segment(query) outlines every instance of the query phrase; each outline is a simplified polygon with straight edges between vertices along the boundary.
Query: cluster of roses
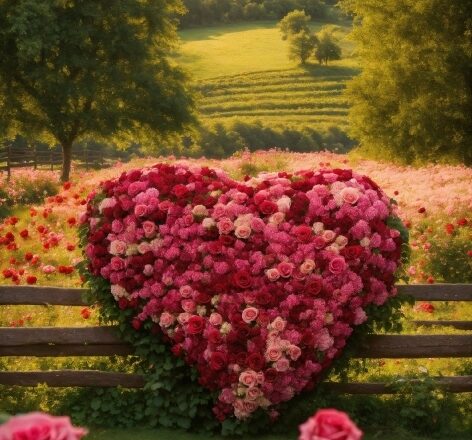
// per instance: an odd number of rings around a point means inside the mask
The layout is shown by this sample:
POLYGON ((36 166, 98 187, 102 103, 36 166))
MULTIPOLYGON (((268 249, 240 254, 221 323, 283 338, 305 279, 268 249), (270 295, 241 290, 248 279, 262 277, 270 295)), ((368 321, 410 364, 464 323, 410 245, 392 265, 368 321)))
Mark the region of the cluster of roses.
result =
POLYGON ((369 178, 357 175, 349 170, 329 170, 265 174, 241 183, 233 181, 222 172, 204 168, 159 164, 151 168, 123 173, 118 179, 102 183, 102 192, 90 195, 87 211, 80 220, 89 227, 88 243, 85 249, 91 273, 109 280, 112 294, 121 309, 131 308, 134 312, 133 326, 137 330, 149 320, 170 345, 174 354, 183 357, 198 369, 200 384, 219 393, 213 412, 221 420, 233 413, 239 418, 247 417, 259 408, 268 409, 313 386, 320 379, 320 373, 339 355, 354 327, 367 319, 364 307, 372 303, 381 305, 395 292, 394 275, 400 260, 402 242, 399 231, 387 226, 387 217, 395 215, 393 203, 369 178))

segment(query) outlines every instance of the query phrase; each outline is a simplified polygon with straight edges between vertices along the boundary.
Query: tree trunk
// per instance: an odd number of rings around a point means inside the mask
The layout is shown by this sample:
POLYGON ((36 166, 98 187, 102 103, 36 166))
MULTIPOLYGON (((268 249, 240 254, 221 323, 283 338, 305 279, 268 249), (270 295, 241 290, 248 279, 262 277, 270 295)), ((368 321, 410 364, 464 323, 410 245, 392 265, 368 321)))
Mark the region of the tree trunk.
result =
POLYGON ((62 144, 63 156, 62 172, 61 177, 61 182, 65 182, 69 180, 71 166, 71 162, 72 144, 62 144))

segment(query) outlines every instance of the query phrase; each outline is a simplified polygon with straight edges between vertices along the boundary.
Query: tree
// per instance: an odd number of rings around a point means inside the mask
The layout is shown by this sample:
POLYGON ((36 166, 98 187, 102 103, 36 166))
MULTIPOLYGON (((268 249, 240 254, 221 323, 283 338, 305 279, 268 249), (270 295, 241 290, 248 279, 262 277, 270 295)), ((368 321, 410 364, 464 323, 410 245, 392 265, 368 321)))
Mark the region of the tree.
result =
POLYGON ((301 64, 305 64, 308 59, 312 56, 315 49, 318 43, 318 40, 316 36, 310 32, 304 30, 299 33, 292 35, 289 41, 289 58, 295 60, 299 61, 301 64))
POLYGON ((451 1, 442 0, 343 0, 341 4, 347 13, 355 14, 355 23, 353 35, 362 64, 362 73, 348 85, 348 97, 351 103, 350 117, 352 133, 361 143, 362 148, 366 151, 396 158, 408 163, 418 160, 458 160, 472 166, 472 23, 469 15, 472 10, 472 0, 451 1))
POLYGON ((127 0, 108 2, 92 0, 0 0, 0 126, 5 137, 18 133, 31 139, 59 143, 63 150, 62 180, 69 180, 72 144, 90 135, 99 140, 110 140, 118 145, 125 144, 137 139, 142 143, 149 143, 180 130, 194 121, 192 97, 185 84, 185 75, 168 60, 168 56, 176 41, 175 15, 184 11, 179 0, 127 0))
POLYGON ((301 33, 302 32, 309 33, 310 31, 309 24, 311 17, 301 10, 294 10, 286 15, 278 24, 279 29, 282 34, 282 39, 286 40, 293 36, 301 33))
POLYGON ((338 44, 332 32, 327 29, 323 28, 320 32, 318 36, 318 42, 317 47, 315 52, 315 56, 321 65, 323 62, 328 66, 328 61, 341 59, 341 48, 338 44))

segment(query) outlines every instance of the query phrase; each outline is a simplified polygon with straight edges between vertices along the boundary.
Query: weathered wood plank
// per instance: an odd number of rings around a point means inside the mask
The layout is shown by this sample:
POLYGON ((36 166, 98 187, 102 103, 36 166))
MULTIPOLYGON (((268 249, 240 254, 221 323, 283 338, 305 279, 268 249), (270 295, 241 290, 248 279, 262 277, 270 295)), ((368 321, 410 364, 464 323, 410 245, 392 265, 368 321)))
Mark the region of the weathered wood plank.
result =
POLYGON ((417 301, 472 301, 472 284, 414 284, 410 285, 398 285, 398 291, 399 293, 413 296, 417 301))
MULTIPOLYGON (((339 383, 330 382, 323 384, 326 388, 337 393, 354 394, 395 394, 396 392, 395 388, 388 384, 382 383, 339 383)), ((449 392, 455 393, 472 392, 472 376, 458 376, 454 377, 437 377, 433 378, 439 387, 449 392)), ((408 383, 419 383, 419 379, 410 379, 404 381, 408 383)))
POLYGON ((426 358, 433 357, 437 358, 452 357, 472 357, 472 335, 372 335, 367 338, 364 346, 357 351, 356 357, 361 358, 426 358))
POLYGON ((442 326, 447 326, 462 330, 472 330, 472 321, 458 321, 440 320, 436 321, 432 320, 416 320, 412 322, 417 326, 431 327, 442 326))
POLYGON ((59 370, 57 371, 40 371, 18 372, 0 372, 0 384, 4 385, 35 386, 39 384, 46 384, 51 387, 112 387, 121 386, 127 388, 141 388, 145 385, 143 375, 99 371, 87 370, 59 370))
POLYGON ((106 345, 127 344, 120 340, 116 328, 112 327, 98 326, 96 327, 40 327, 4 328, 0 328, 0 346, 6 347, 17 346, 27 346, 47 344, 64 345, 106 345))
MULTIPOLYGON (((45 328, 0 328, 0 356, 27 356, 65 356, 127 354, 132 353, 132 348, 120 339, 114 327, 45 328)), ((370 335, 355 356, 359 358, 417 358, 440 357, 472 357, 472 335, 370 335)))
MULTIPOLYGON (((144 386, 144 377, 140 375, 89 370, 73 371, 75 370, 59 370, 57 371, 2 372, 0 372, 0 384, 12 386, 35 386, 39 384, 46 384, 51 387, 112 387, 119 386, 127 388, 140 388, 144 386)), ((341 383, 329 382, 324 384, 327 389, 337 393, 354 394, 394 394, 396 391, 391 385, 383 383, 341 383)), ((456 377, 440 377, 434 378, 438 386, 449 392, 455 393, 472 392, 472 376, 458 376, 456 377)), ((418 383, 420 380, 410 379, 408 383, 418 383)))
POLYGON ((0 357, 11 356, 49 357, 94 356, 111 356, 115 355, 120 356, 132 355, 134 352, 134 348, 129 345, 123 344, 92 345, 72 345, 68 344, 56 345, 49 345, 45 344, 41 345, 9 346, 0 346, 0 357))
MULTIPOLYGON (((86 289, 30 286, 0 286, 0 305, 41 305, 45 304, 58 305, 84 306, 88 304, 81 298, 86 289)), ((424 285, 402 285, 398 286, 399 293, 413 296, 417 301, 472 301, 472 285, 466 284, 426 284, 424 285)))
POLYGON ((0 305, 57 305, 80 306, 86 306, 88 303, 83 299, 83 295, 86 291, 86 289, 63 288, 55 287, 23 286, 0 286, 0 305))

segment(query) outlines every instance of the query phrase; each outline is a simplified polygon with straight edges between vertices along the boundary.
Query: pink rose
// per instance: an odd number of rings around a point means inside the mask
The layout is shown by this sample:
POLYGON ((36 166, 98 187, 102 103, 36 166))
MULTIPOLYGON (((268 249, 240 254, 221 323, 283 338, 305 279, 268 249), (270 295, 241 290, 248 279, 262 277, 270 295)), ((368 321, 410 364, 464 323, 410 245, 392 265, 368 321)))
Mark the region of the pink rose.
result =
POLYGON ((111 241, 109 252, 113 255, 117 255, 124 254, 127 246, 126 243, 120 240, 116 240, 112 242, 111 241))
POLYGON ((263 231, 265 227, 265 223, 264 222, 261 218, 257 217, 255 217, 251 219, 250 225, 251 229, 257 232, 259 232, 263 231))
POLYGON ((110 262, 111 268, 112 270, 117 271, 123 270, 125 266, 124 260, 122 258, 118 257, 112 257, 110 262))
POLYGON ((291 263, 286 261, 282 261, 277 265, 277 269, 282 277, 286 278, 290 277, 293 271, 294 267, 295 266, 291 263))
POLYGON ((115 219, 115 220, 112 221, 112 231, 116 234, 122 232, 124 227, 123 228, 123 223, 120 221, 115 219))
POLYGON ((284 372, 288 370, 290 366, 289 360, 285 358, 281 358, 276 361, 274 366, 277 372, 284 372))
POLYGON ((324 230, 321 234, 321 235, 324 239, 326 242, 330 242, 334 240, 336 236, 336 234, 334 231, 330 230, 324 230))
POLYGON ((193 291, 192 287, 188 285, 183 285, 185 286, 180 287, 179 291, 180 295, 184 298, 190 298, 192 295, 193 291))
POLYGON ((192 210, 192 214, 197 217, 203 217, 208 215, 208 211, 206 207, 203 205, 196 205, 192 210))
POLYGON ((239 382, 248 387, 252 387, 257 385, 257 382, 258 376, 256 372, 252 370, 246 370, 241 373, 239 377, 239 382))
POLYGON ((299 426, 300 432, 299 440, 361 440, 363 436, 363 432, 355 425, 346 413, 333 409, 321 409, 323 410, 318 410, 316 414, 310 418, 303 424, 299 426))
POLYGON ((151 276, 153 274, 154 270, 153 266, 149 264, 144 265, 143 274, 147 276, 151 276))
POLYGON ((156 226, 154 222, 150 221, 146 221, 142 223, 142 225, 144 232, 145 236, 148 238, 152 237, 155 233, 156 229, 156 226))
POLYGON ((253 307, 249 307, 245 309, 244 309, 242 313, 242 318, 244 322, 249 323, 255 320, 257 317, 259 313, 258 309, 257 309, 253 307))
POLYGON ((165 201, 160 202, 158 206, 161 211, 165 211, 165 212, 169 210, 172 205, 172 202, 168 200, 163 200, 165 201))
POLYGON ((252 387, 248 389, 246 395, 246 399, 252 401, 257 400, 262 394, 261 390, 259 388, 255 387, 252 387))
POLYGON ((202 219, 202 226, 206 229, 211 229, 216 223, 214 219, 209 217, 202 219))
POLYGON ((321 249, 325 247, 326 243, 325 239, 321 236, 316 236, 313 241, 313 244, 316 249, 321 249))
POLYGON ((218 221, 217 226, 220 233, 221 234, 229 234, 234 228, 233 222, 228 218, 227 217, 223 217, 218 221))
POLYGON ((210 325, 211 324, 215 326, 218 326, 222 324, 222 316, 218 313, 212 313, 209 318, 210 325))
POLYGON ((329 271, 334 274, 339 274, 343 272, 346 268, 347 266, 345 261, 343 257, 335 257, 330 261, 329 266, 329 271))
POLYGON ((265 355, 267 360, 272 361, 270 362, 275 362, 282 357, 282 353, 280 348, 272 346, 267 349, 265 355))
POLYGON ((275 318, 273 322, 272 321, 272 326, 276 331, 281 332, 285 329, 286 325, 286 321, 282 318, 280 316, 276 318, 275 318))
POLYGON ((147 206, 143 204, 140 204, 135 206, 134 213, 137 217, 142 217, 146 215, 148 210, 147 206))
POLYGON ((229 404, 233 403, 234 402, 236 398, 233 392, 230 388, 226 388, 222 390, 219 396, 219 400, 224 403, 229 404))
POLYGON ((183 310, 188 313, 192 313, 196 308, 196 304, 193 300, 189 299, 185 299, 181 301, 181 305, 183 310))
POLYGON ((160 317, 159 321, 159 325, 162 327, 168 327, 172 325, 175 320, 174 316, 167 312, 163 312, 160 317))
POLYGON ((0 426, 0 439, 5 440, 37 440, 41 439, 54 440, 78 440, 87 434, 86 430, 72 426, 69 417, 56 417, 37 412, 12 417, 7 422, 0 426))
POLYGON ((355 204, 358 200, 360 196, 359 190, 355 188, 349 187, 347 187, 342 190, 341 190, 340 194, 344 202, 350 204, 355 204))
POLYGON ((266 275, 270 282, 271 281, 275 281, 280 278, 280 274, 277 268, 271 268, 266 271, 266 275))
POLYGON ((300 267, 300 272, 305 275, 312 273, 316 266, 314 261, 312 259, 308 259, 304 261, 300 267))
POLYGON ((240 238, 241 239, 248 239, 251 234, 251 229, 249 226, 245 225, 240 225, 242 226, 237 227, 235 233, 236 237, 240 238))
POLYGON ((301 348, 295 345, 291 345, 289 348, 289 354, 291 359, 295 361, 296 360, 300 357, 301 353, 301 348))

